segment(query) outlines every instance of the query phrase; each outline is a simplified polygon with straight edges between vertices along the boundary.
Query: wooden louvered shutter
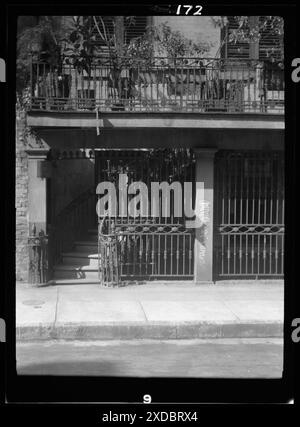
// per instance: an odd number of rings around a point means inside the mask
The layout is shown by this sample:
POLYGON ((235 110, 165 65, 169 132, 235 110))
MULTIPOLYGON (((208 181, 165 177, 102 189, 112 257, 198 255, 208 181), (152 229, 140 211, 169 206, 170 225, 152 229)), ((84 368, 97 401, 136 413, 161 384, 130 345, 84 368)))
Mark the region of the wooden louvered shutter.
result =
MULTIPOLYGON (((221 38, 223 39, 227 33, 226 41, 221 50, 221 57, 231 59, 235 58, 244 59, 252 59, 267 60, 271 58, 277 60, 281 59, 281 49, 280 36, 273 31, 271 27, 271 23, 267 21, 267 26, 261 31, 259 42, 250 44, 249 42, 229 42, 228 37, 232 31, 238 28, 238 24, 235 17, 227 16, 228 23, 225 29, 221 33, 221 38)), ((261 24, 266 17, 259 17, 261 24)), ((255 16, 250 18, 254 18, 253 24, 255 20, 255 16)))
MULTIPOLYGON (((223 50, 224 54, 226 51, 226 58, 231 59, 248 59, 249 57, 249 43, 247 42, 228 42, 228 37, 227 39, 226 46, 223 50)), ((229 38, 230 37, 230 33, 234 30, 238 29, 238 24, 234 17, 233 16, 229 16, 227 17, 228 21, 227 28, 229 38)))
POLYGON ((142 36, 146 33, 148 24, 149 24, 149 17, 145 16, 135 16, 133 21, 131 23, 130 20, 125 20, 125 43, 127 44, 134 39, 142 36))
MULTIPOLYGON (((128 19, 125 17, 106 16, 102 16, 103 22, 104 20, 106 30, 110 38, 113 36, 115 32, 119 34, 123 32, 124 42, 128 44, 133 39, 141 36, 146 33, 149 22, 151 17, 143 16, 135 16, 134 19, 128 19), (115 21, 118 20, 118 22, 115 21), (122 28, 119 27, 122 26, 122 28)), ((96 39, 95 44, 105 50, 105 43, 101 39, 96 28, 94 28, 94 32, 96 39)), ((101 31, 102 29, 101 25, 100 27, 101 31)))
POLYGON ((220 37, 221 35, 221 45, 220 54, 221 58, 227 58, 228 56, 227 52, 228 44, 227 37, 228 39, 228 25, 225 25, 225 26, 221 28, 220 37))
MULTIPOLYGON (((104 23, 107 35, 108 39, 109 38, 113 37, 114 31, 114 16, 101 16, 102 19, 104 23)), ((93 34, 95 35, 95 45, 105 51, 107 49, 105 43, 100 36, 96 28, 96 26, 94 26, 93 34)), ((99 27, 102 33, 103 29, 98 19, 98 23, 99 27)))
MULTIPOLYGON (((269 60, 272 58, 276 60, 281 60, 281 49, 280 36, 274 32, 271 26, 271 22, 267 21, 266 27, 261 33, 259 44, 259 60, 269 60)), ((262 20, 264 17, 259 18, 262 20)))

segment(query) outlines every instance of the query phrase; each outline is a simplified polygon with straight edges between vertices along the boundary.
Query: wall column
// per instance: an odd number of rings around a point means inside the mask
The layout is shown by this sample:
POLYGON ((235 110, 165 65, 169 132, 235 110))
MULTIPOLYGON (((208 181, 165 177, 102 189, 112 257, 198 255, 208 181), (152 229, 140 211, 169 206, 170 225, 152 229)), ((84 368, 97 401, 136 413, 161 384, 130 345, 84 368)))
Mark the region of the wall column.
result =
POLYGON ((201 223, 197 227, 195 231, 194 260, 194 282, 213 282, 213 226, 214 214, 213 210, 214 200, 214 157, 217 150, 216 148, 198 148, 194 150, 196 157, 196 165, 195 176, 196 182, 203 183, 204 185, 204 189, 201 185, 196 187, 196 194, 195 205, 196 217, 200 219, 201 223))
POLYGON ((47 182, 46 178, 48 174, 46 158, 47 156, 48 150, 42 149, 27 150, 28 156, 28 210, 29 234, 31 234, 33 224, 35 225, 37 234, 42 230, 47 233, 47 182))

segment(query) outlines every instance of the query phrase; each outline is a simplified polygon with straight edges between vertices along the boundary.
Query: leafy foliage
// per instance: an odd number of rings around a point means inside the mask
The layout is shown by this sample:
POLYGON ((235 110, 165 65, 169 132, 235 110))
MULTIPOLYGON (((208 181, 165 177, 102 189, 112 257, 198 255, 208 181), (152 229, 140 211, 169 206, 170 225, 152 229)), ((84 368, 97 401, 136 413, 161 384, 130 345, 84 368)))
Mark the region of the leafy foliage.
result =
POLYGON ((80 73, 84 70, 90 75, 91 66, 93 58, 95 51, 95 36, 93 32, 93 26, 92 17, 88 16, 75 16, 71 25, 68 36, 64 40, 66 46, 63 53, 66 58, 66 63, 71 63, 80 73))
POLYGON ((21 94, 24 89, 29 84, 31 61, 33 59, 46 62, 50 65, 59 67, 61 62, 62 46, 62 27, 59 18, 54 16, 40 16, 37 24, 35 23, 24 28, 19 28, 19 31, 17 39, 17 50, 16 73, 16 89, 18 94, 21 94))
POLYGON ((151 36, 153 40, 157 47, 159 54, 166 55, 170 58, 174 59, 180 57, 194 56, 198 57, 202 55, 208 51, 210 46, 208 43, 203 41, 195 42, 192 40, 187 38, 179 31, 173 31, 169 25, 165 23, 162 23, 152 29, 151 36))
MULTIPOLYGON (((154 49, 156 49, 156 54, 164 56, 173 59, 186 56, 200 56, 209 50, 209 43, 202 41, 195 42, 192 40, 187 38, 179 31, 174 31, 167 23, 163 23, 156 26, 148 28, 144 35, 130 40, 129 44, 123 43, 119 48, 119 52, 132 59, 148 60, 154 55, 154 49)), ((116 38, 111 36, 110 37, 104 36, 110 33, 105 28, 105 22, 99 17, 94 17, 95 22, 100 18, 102 29, 99 31, 100 24, 98 28, 100 38, 108 45, 110 54, 111 54, 117 50, 116 42, 116 38)), ((126 17, 127 20, 133 24, 135 23, 135 17, 126 17)))
POLYGON ((238 40, 247 42, 254 41, 259 41, 263 32, 268 28, 271 34, 277 35, 283 38, 283 20, 281 17, 273 16, 265 16, 260 18, 255 25, 251 24, 249 16, 236 16, 235 19, 238 24, 238 28, 232 31, 230 35, 230 41, 238 41, 238 40))
MULTIPOLYGON (((194 41, 184 36, 181 32, 172 30, 166 22, 157 26, 149 28, 143 36, 134 38, 127 42, 118 20, 123 17, 77 16, 68 21, 68 27, 64 26, 61 17, 51 16, 39 16, 38 21, 19 29, 17 41, 17 92, 20 93, 29 85, 31 56, 37 60, 43 61, 59 70, 64 61, 72 64, 80 72, 86 71, 90 75, 92 60, 105 50, 115 74, 116 82, 123 67, 137 61, 151 62, 154 54, 167 57, 169 61, 178 61, 183 57, 202 57, 209 49, 210 45, 202 40, 194 41), (96 42, 96 33, 101 41, 101 47, 96 42)), ((279 49, 283 57, 283 21, 282 17, 270 16, 260 17, 256 25, 250 22, 251 17, 243 16, 236 16, 237 28, 230 32, 228 43, 236 43, 242 41, 247 42, 259 40, 266 29, 279 38, 279 49)), ((124 31, 136 23, 136 17, 127 15, 124 19, 124 31)), ((226 17, 211 17, 216 26, 224 27, 228 22, 226 17)), ((268 54, 272 59, 272 48, 268 54)))
MULTIPOLYGON (((252 19, 256 17, 242 16, 235 16, 234 19, 237 24, 237 29, 232 29, 228 35, 228 42, 231 43, 244 42, 248 43, 253 42, 259 42, 264 32, 267 30, 270 36, 276 36, 279 45, 270 47, 267 52, 267 56, 272 60, 279 54, 282 61, 284 57, 284 45, 283 41, 284 31, 284 21, 282 17, 276 16, 261 16, 255 21, 252 19)), ((227 25, 228 21, 227 17, 211 17, 216 26, 223 27, 227 25)))

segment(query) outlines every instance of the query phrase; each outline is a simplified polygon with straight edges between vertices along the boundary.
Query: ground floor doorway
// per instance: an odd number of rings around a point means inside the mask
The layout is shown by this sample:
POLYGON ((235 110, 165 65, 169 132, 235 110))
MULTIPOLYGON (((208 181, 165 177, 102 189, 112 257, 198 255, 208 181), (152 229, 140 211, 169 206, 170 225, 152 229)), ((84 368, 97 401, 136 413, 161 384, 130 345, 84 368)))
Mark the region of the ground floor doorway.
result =
MULTIPOLYGON (((50 199, 56 209, 46 208, 53 213, 49 240, 54 277, 78 278, 97 278, 102 265, 97 264, 101 250, 99 243, 99 221, 95 207, 97 202, 96 189, 98 183, 106 181, 115 184, 117 201, 119 201, 119 174, 126 175, 128 187, 133 183, 144 183, 149 190, 152 182, 163 183, 171 187, 175 182, 184 187, 185 182, 192 182, 191 207, 196 210, 200 207, 196 182, 200 180, 204 183, 205 203, 209 213, 203 227, 189 228, 183 205, 181 217, 176 214, 177 203, 171 190, 169 200, 169 215, 163 215, 166 201, 164 192, 160 191, 157 199, 158 213, 153 217, 151 209, 153 203, 151 192, 147 193, 148 213, 137 216, 117 214, 110 223, 107 217, 103 233, 109 234, 113 225, 119 247, 117 260, 121 280, 186 280, 207 281, 229 279, 242 279, 283 278, 284 272, 284 152, 256 150, 217 150, 208 158, 207 151, 187 148, 157 149, 113 149, 103 148, 64 154, 51 159, 55 172, 48 187, 52 195, 50 199)), ((111 250, 105 259, 105 267, 109 272, 112 265, 111 250)), ((137 193, 126 195, 128 205, 136 198, 137 193)), ((141 208, 138 201, 136 209, 141 208)), ((184 204, 183 196, 180 203, 184 204)))

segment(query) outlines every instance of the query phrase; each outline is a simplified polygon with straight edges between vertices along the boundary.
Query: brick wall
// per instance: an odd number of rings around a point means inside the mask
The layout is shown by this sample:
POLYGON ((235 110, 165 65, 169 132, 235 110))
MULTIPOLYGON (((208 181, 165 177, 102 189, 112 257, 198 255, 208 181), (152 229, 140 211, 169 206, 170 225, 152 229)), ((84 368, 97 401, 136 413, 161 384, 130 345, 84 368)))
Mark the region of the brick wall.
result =
POLYGON ((16 198, 15 202, 16 212, 16 279, 19 280, 26 281, 28 277, 28 251, 27 247, 28 229, 28 162, 27 155, 25 151, 24 129, 25 127, 25 113, 21 111, 17 111, 16 118, 16 198))

